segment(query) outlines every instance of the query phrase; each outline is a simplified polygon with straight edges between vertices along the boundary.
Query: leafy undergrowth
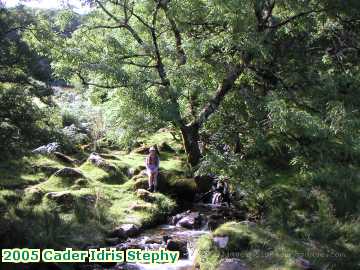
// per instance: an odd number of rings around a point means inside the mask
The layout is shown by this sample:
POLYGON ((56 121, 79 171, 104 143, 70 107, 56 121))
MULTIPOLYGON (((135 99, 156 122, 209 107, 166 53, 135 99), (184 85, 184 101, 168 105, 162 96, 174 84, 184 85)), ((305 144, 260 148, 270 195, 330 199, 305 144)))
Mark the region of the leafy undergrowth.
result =
MULTIPOLYGON (((144 163, 145 155, 124 152, 119 150, 107 150, 105 156, 106 161, 117 169, 109 171, 95 166, 87 161, 78 166, 73 167, 83 176, 55 176, 34 170, 34 166, 39 167, 46 166, 58 169, 65 168, 64 164, 51 157, 33 156, 25 158, 22 162, 8 162, 6 169, 0 172, 0 182, 2 186, 0 193, 0 210, 2 214, 0 221, 0 233, 3 247, 12 247, 16 245, 42 248, 46 247, 57 248, 74 246, 80 248, 86 245, 102 243, 106 238, 107 233, 120 224, 131 223, 144 227, 161 222, 175 209, 176 203, 170 189, 162 189, 163 193, 155 193, 153 202, 145 202, 136 196, 136 182, 127 174, 131 171, 140 172, 144 163), (12 188, 16 185, 23 188, 16 190, 12 188)), ((162 157, 161 166, 163 181, 178 189, 184 187, 186 191, 193 181, 185 181, 181 174, 184 169, 183 157, 175 153, 161 153, 162 157)), ((156 135, 151 138, 161 144, 162 141, 156 135)), ((168 137, 161 134, 169 145, 168 137)), ((143 180, 147 178, 142 176, 143 180)))
POLYGON ((217 229, 212 234, 204 236, 198 240, 196 261, 200 268, 208 270, 216 269, 223 258, 235 258, 239 259, 254 270, 273 270, 277 269, 290 270, 295 270, 299 269, 299 263, 301 259, 307 260, 318 267, 329 267, 330 263, 337 255, 335 251, 326 247, 299 241, 292 238, 288 235, 280 232, 271 232, 270 228, 259 225, 253 225, 245 223, 230 222, 224 224, 217 229), (217 237, 228 237, 229 240, 225 248, 220 248, 216 241, 217 237))

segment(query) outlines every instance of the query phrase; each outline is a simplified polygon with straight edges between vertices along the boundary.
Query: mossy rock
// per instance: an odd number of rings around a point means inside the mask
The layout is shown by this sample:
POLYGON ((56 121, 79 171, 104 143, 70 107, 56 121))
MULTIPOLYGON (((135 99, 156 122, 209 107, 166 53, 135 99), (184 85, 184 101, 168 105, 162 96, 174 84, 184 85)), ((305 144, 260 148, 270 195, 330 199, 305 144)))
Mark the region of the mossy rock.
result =
POLYGON ((41 203, 42 200, 45 194, 45 193, 41 188, 35 187, 30 187, 25 190, 25 198, 26 202, 30 204, 31 205, 35 205, 41 203))
POLYGON ((148 187, 148 181, 147 177, 144 177, 137 179, 135 182, 133 187, 134 191, 140 189, 147 189, 148 187))
POLYGON ((194 198, 196 193, 196 184, 193 178, 187 178, 178 176, 179 172, 175 171, 176 172, 167 172, 159 174, 158 187, 159 191, 165 194, 168 194, 176 199, 176 200, 181 201, 191 202, 194 198))
MULTIPOLYGON (((175 199, 180 202, 183 201, 190 202, 194 199, 196 192, 196 185, 195 181, 191 178, 181 178, 177 176, 172 175, 171 172, 167 172, 158 174, 158 192, 169 195, 175 199)), ((133 187, 134 191, 140 189, 148 189, 148 177, 140 175, 141 176, 136 176, 132 178, 135 182, 133 187)), ((175 173, 178 174, 178 172, 175 173)))
POLYGON ((63 210, 67 210, 72 209, 74 205, 75 199, 74 195, 71 192, 67 191, 64 191, 60 192, 50 192, 45 195, 47 199, 48 199, 55 202, 59 205, 60 205, 63 210))
POLYGON ((204 193, 209 191, 211 189, 213 182, 213 178, 209 176, 205 175, 201 175, 203 176, 196 176, 195 178, 195 182, 197 187, 197 191, 200 193, 204 193))
POLYGON ((52 175, 58 177, 63 177, 70 178, 74 180, 78 179, 79 178, 85 178, 85 177, 82 172, 76 169, 70 168, 68 166, 57 171, 52 175))
POLYGON ((81 170, 85 176, 85 178, 91 179, 97 181, 108 184, 120 184, 124 182, 127 178, 121 171, 121 170, 116 167, 116 169, 112 171, 107 171, 102 168, 100 168, 88 161, 87 160, 80 168, 81 170))

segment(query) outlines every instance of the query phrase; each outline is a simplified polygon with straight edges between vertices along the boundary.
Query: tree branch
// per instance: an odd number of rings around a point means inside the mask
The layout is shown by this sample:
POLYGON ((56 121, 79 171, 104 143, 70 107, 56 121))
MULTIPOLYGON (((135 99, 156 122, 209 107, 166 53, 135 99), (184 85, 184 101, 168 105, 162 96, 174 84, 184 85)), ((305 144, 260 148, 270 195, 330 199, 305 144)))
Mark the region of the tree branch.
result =
POLYGON ((78 72, 76 73, 79 78, 80 79, 82 84, 88 86, 94 86, 100 88, 109 89, 113 89, 122 87, 126 87, 129 85, 105 85, 101 84, 93 83, 86 81, 86 79, 82 76, 80 72, 78 72))
POLYGON ((178 57, 178 64, 180 65, 184 65, 186 62, 187 58, 184 50, 182 46, 182 39, 180 31, 175 21, 169 13, 168 6, 167 7, 168 2, 166 2, 166 4, 160 6, 163 10, 168 21, 169 21, 172 31, 173 31, 176 43, 176 49, 178 57))
POLYGON ((267 28, 272 28, 270 29, 278 28, 287 24, 297 19, 310 14, 313 13, 318 13, 328 10, 326 9, 319 9, 317 10, 313 10, 302 12, 293 16, 288 18, 281 22, 276 24, 267 26, 267 28))
POLYGON ((208 103, 200 113, 198 116, 197 120, 191 123, 190 125, 198 125, 199 127, 203 125, 209 117, 219 106, 222 101, 226 95, 232 88, 238 78, 243 71, 244 69, 245 68, 241 65, 237 65, 230 69, 230 70, 219 86, 215 94, 215 95, 208 103))

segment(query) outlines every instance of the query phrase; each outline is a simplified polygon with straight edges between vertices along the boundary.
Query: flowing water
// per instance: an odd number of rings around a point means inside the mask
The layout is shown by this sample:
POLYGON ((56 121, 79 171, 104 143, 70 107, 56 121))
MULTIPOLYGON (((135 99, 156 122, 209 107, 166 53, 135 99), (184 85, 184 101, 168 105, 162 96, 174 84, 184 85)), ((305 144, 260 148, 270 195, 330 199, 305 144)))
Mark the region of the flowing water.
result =
POLYGON ((201 218, 201 223, 198 229, 187 229, 178 225, 174 225, 164 224, 152 229, 147 230, 136 238, 130 239, 124 243, 122 243, 122 248, 139 248, 145 250, 157 250, 162 247, 165 248, 166 244, 163 238, 171 237, 172 241, 186 243, 186 250, 176 264, 150 264, 136 263, 119 266, 117 269, 141 270, 188 270, 193 269, 194 263, 196 241, 202 236, 210 233, 208 226, 209 217, 215 213, 219 214, 225 207, 211 204, 196 204, 189 210, 193 213, 195 212, 200 214, 201 218))

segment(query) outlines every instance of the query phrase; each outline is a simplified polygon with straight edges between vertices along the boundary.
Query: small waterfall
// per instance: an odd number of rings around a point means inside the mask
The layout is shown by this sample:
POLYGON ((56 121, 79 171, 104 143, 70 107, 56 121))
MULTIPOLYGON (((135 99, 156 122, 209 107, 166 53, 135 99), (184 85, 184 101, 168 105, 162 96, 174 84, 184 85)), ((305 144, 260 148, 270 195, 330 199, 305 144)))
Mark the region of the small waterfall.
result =
POLYGON ((222 194, 219 192, 214 192, 212 198, 212 204, 217 205, 221 204, 222 198, 222 194))

